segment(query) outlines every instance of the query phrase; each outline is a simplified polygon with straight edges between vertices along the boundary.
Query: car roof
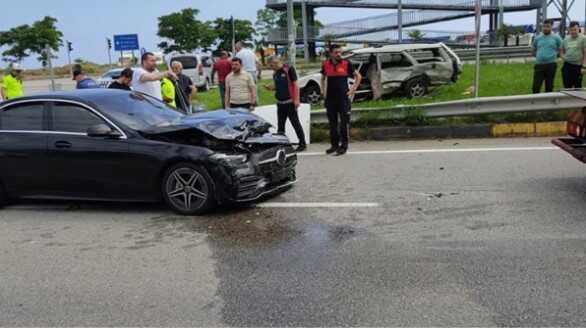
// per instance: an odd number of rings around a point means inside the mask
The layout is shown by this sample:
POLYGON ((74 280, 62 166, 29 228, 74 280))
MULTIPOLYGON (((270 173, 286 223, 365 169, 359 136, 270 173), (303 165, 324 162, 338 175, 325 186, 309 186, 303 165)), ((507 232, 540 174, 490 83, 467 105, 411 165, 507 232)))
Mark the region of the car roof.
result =
POLYGON ((96 103, 99 104, 101 98, 110 97, 127 96, 129 91, 113 89, 96 88, 94 89, 84 89, 69 91, 63 91, 47 93, 43 93, 22 97, 16 98, 0 103, 0 106, 4 106, 25 101, 41 101, 64 100, 79 102, 94 107, 96 103))
POLYGON ((372 47, 354 50, 350 51, 351 54, 364 54, 379 53, 400 52, 408 50, 412 50, 433 49, 441 48, 444 46, 443 43, 435 43, 433 44, 405 44, 389 45, 381 47, 372 47))

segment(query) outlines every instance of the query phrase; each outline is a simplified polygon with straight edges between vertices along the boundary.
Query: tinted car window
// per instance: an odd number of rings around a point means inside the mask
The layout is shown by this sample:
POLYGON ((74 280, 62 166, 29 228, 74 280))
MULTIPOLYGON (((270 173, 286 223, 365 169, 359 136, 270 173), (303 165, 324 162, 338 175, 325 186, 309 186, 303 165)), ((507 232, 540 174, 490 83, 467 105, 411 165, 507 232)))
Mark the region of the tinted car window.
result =
POLYGON ((67 132, 86 133, 89 127, 100 124, 105 124, 106 122, 85 108, 66 103, 54 103, 52 109, 52 131, 67 132))
POLYGON ((182 63, 184 69, 196 69, 198 65, 198 62, 196 57, 192 56, 182 56, 178 57, 174 57, 171 61, 171 63, 172 63, 177 61, 182 63))
POLYGON ((0 130, 36 131, 43 131, 43 117, 44 107, 43 103, 27 103, 25 104, 15 105, 4 109, 0 113, 0 130))
POLYGON ((145 130, 151 127, 168 125, 182 118, 184 115, 169 108, 166 104, 159 100, 140 93, 132 92, 110 97, 100 97, 92 100, 100 106, 102 112, 119 122, 134 130, 145 130))

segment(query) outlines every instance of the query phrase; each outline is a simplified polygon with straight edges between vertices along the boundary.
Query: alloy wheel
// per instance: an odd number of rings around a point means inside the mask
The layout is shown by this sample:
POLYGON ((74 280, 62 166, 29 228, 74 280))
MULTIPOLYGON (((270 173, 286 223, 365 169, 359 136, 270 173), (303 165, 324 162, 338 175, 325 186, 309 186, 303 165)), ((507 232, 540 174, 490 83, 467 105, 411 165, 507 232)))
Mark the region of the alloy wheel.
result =
POLYGON ((423 97, 425 94, 425 88, 422 83, 423 82, 418 82, 411 87, 410 91, 413 98, 419 97, 423 97))
POLYGON ((181 167, 174 170, 168 177, 166 183, 166 191, 167 197, 174 207, 189 212, 200 209, 205 204, 209 197, 210 190, 205 178, 200 173, 193 169, 188 167, 181 167))

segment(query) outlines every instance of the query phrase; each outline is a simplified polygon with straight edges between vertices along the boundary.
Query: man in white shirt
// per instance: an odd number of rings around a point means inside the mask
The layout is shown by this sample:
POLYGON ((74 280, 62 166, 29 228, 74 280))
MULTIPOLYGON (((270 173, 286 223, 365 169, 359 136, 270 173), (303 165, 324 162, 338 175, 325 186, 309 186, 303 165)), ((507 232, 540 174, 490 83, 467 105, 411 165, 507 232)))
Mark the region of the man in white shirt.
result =
POLYGON ((161 83, 161 79, 168 78, 172 80, 178 79, 172 71, 160 72, 156 69, 156 58, 154 54, 150 52, 145 52, 141 58, 141 68, 134 69, 134 72, 132 82, 132 87, 134 91, 141 92, 151 96, 162 101, 161 83))
POLYGON ((237 42, 235 46, 236 53, 235 57, 240 59, 242 62, 242 70, 248 72, 252 77, 254 82, 256 83, 257 77, 257 65, 258 59, 255 53, 251 50, 245 47, 242 42, 237 42))

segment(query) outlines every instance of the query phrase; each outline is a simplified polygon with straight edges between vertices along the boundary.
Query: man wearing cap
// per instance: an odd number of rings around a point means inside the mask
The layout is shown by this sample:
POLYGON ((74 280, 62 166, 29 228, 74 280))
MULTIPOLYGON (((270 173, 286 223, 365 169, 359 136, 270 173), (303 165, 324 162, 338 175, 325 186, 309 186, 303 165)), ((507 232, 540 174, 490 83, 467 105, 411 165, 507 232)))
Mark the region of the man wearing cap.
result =
POLYGON ((73 69, 73 77, 72 79, 77 82, 76 87, 76 89, 90 89, 99 88, 99 85, 92 79, 86 76, 82 69, 81 65, 75 65, 73 69))
POLYGON ((0 86, 2 90, 3 97, 7 100, 23 96, 22 75, 23 68, 17 63, 10 64, 10 70, 9 74, 5 75, 3 79, 0 82, 0 86))
POLYGON ((112 82, 108 87, 110 89, 116 89, 120 90, 131 91, 131 86, 133 75, 133 70, 130 68, 125 68, 121 73, 118 79, 112 82))

